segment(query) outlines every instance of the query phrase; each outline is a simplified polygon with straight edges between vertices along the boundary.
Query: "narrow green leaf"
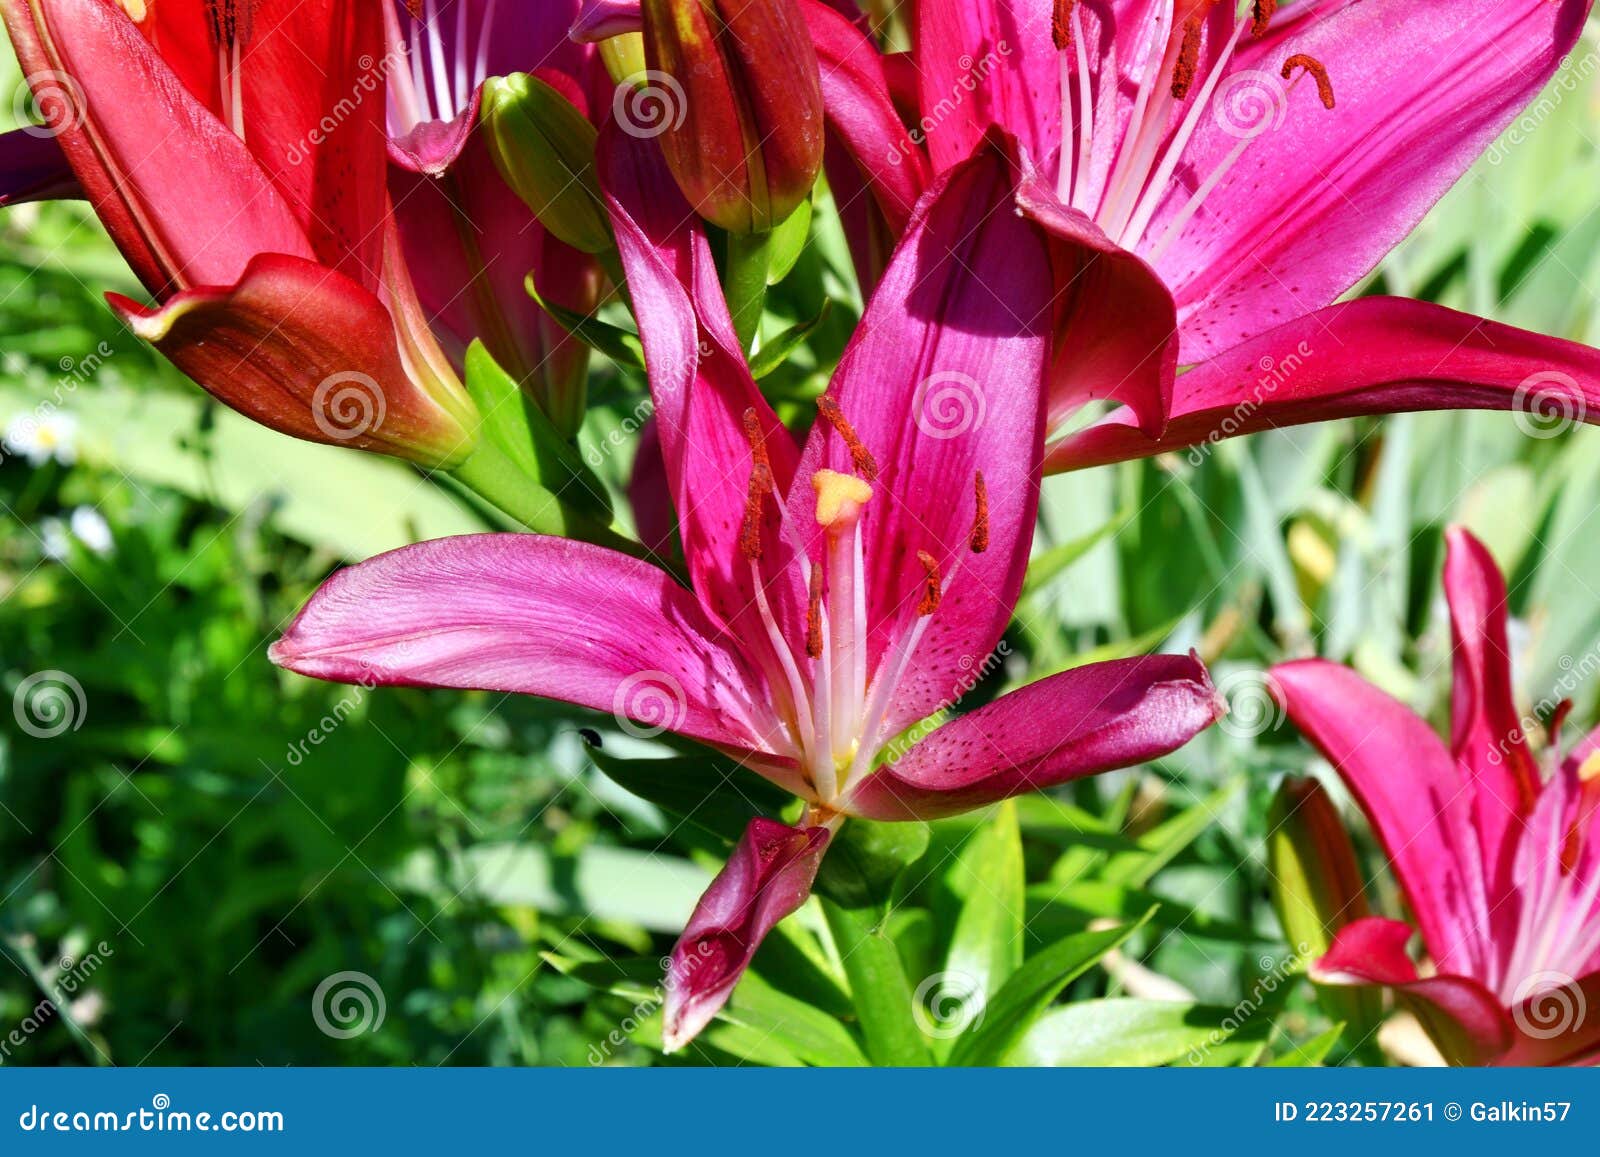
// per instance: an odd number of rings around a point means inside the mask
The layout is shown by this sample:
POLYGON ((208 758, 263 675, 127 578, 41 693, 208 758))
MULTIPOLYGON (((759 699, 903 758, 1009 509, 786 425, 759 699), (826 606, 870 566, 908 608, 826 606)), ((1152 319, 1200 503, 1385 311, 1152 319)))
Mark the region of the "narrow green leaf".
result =
POLYGON ((1273 1067, 1317 1067, 1323 1065, 1328 1055, 1338 1043, 1346 1025, 1339 1023, 1306 1043, 1291 1046, 1291 1051, 1277 1056, 1269 1063, 1273 1067))
POLYGON ((1243 786, 1243 780, 1234 780, 1171 819, 1167 820, 1140 838, 1138 852, 1122 854, 1111 858, 1102 877, 1107 881, 1141 888, 1162 868, 1166 866, 1216 821, 1218 813, 1243 786))
POLYGON ((1080 1002, 1049 1011, 1032 1025, 1010 1059, 1017 1064, 1047 1067, 1151 1067, 1169 1064, 1207 1045, 1219 1032, 1218 1028, 1230 1011, 1224 1008, 1211 1008, 1187 1002, 1170 1002, 1125 998, 1113 998, 1080 1002))
POLYGON ((934 1061, 913 1015, 914 996, 897 949, 872 909, 849 909, 824 898, 823 909, 846 971, 868 1055, 875 1065, 898 1066, 928 1066, 934 1061))
POLYGON ((525 289, 538 305, 574 337, 619 365, 643 372, 645 368, 643 347, 637 334, 603 321, 596 316, 582 314, 549 302, 539 292, 531 274, 525 281, 525 289))
POLYGON ((972 989, 991 997, 1023 962, 1025 891, 1023 854, 1016 807, 1009 802, 996 809, 989 822, 976 830, 947 874, 946 881, 962 902, 945 960, 946 970, 970 979, 972 989))
POLYGON ((765 378, 784 365, 789 357, 828 317, 831 307, 831 301, 825 300, 822 308, 815 317, 795 324, 769 339, 764 340, 750 360, 750 372, 758 381, 765 378))

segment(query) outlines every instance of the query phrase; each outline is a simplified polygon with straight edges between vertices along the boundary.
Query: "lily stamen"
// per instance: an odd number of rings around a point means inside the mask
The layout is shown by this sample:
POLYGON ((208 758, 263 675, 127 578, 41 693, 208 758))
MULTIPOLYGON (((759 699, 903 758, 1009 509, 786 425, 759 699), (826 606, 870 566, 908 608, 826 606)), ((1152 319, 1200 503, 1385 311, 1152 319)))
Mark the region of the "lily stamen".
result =
POLYGON ((879 471, 875 458, 861 440, 835 400, 826 396, 818 399, 817 405, 819 413, 843 440, 850 453, 855 471, 868 482, 876 481, 879 471))
POLYGON ((916 609, 916 614, 921 617, 931 616, 937 611, 942 600, 943 591, 941 585, 941 579, 938 561, 926 550, 918 550, 917 557, 925 572, 925 586, 923 595, 916 609))
POLYGON ((989 517, 988 494, 982 470, 976 472, 974 477, 975 509, 974 523, 969 538, 969 549, 974 554, 983 554, 989 547, 989 517))
POLYGON ((1300 53, 1291 56, 1285 60, 1281 70, 1282 79, 1289 80, 1297 68, 1302 69, 1313 77, 1317 87, 1320 100, 1326 109, 1333 110, 1335 106, 1334 93, 1328 73, 1324 65, 1314 57, 1308 54, 1300 53))

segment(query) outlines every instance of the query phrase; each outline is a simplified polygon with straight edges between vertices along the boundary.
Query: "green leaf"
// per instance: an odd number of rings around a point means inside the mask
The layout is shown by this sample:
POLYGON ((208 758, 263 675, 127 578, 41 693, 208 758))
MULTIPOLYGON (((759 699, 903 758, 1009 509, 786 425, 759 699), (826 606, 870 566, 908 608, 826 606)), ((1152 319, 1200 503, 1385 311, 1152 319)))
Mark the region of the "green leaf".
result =
POLYGON ((1086 927, 1097 919, 1131 920, 1153 910, 1152 926, 1180 930, 1187 936, 1233 943, 1259 944, 1275 940, 1243 924, 1219 918, 1155 892, 1098 879, 1080 879, 1065 883, 1047 882, 1028 888, 1027 932, 1030 940, 1049 942, 1086 927))
POLYGON ((890 903, 896 884, 908 868, 923 856, 929 844, 929 831, 926 823, 882 823, 852 818, 834 835, 816 878, 814 891, 845 908, 881 910, 890 903))
POLYGON ((838 1020, 821 1010, 773 988, 760 977, 747 973, 735 990, 728 1004, 718 1015, 718 1019, 763 1033, 808 1065, 836 1067, 858 1067, 867 1065, 867 1060, 855 1038, 838 1020))
POLYGON ((1102 877, 1113 883, 1142 887, 1162 868, 1168 864, 1217 821, 1218 813, 1244 785, 1241 779, 1230 782, 1189 808, 1161 824, 1140 838, 1139 851, 1112 856, 1102 877))
POLYGON ((622 787, 673 816, 731 842, 739 840, 750 820, 759 814, 775 818, 791 797, 776 787, 745 770, 709 754, 703 757, 627 759, 608 754, 599 744, 590 743, 589 755, 603 773, 622 787))
POLYGON ((874 1064, 892 1066, 928 1066, 934 1061, 913 1015, 914 996, 897 949, 873 910, 847 908, 825 899, 822 904, 828 925, 843 962, 855 1005, 857 1019, 867 1047, 867 1053, 874 1064))
POLYGON ((970 979, 972 990, 991 997, 1022 963, 1024 942, 1025 886, 1023 854, 1016 807, 1009 802, 996 809, 990 821, 976 830, 947 874, 946 882, 962 901, 945 961, 946 970, 970 979))
POLYGON ((550 302, 540 294, 531 273, 525 282, 526 290, 536 303, 574 337, 619 365, 645 372, 643 347, 637 334, 604 321, 595 316, 581 314, 550 302))
POLYGON ((1029 958, 988 1004, 982 1014, 959 1039, 948 1061, 954 1066, 991 1066, 1005 1063, 1011 1052, 1057 995, 1069 984, 1123 942, 1145 922, 1143 921, 1103 931, 1090 931, 1069 936, 1029 958))
POLYGON ((1129 508, 1117 513, 1112 519, 1096 529, 1037 555, 1029 563, 1022 594, 1026 598, 1047 586, 1100 543, 1120 532, 1131 520, 1133 510, 1129 508))
POLYGON ((813 214, 813 203, 807 197, 792 214, 770 232, 766 243, 768 264, 766 278, 767 286, 776 286, 788 276, 805 250, 808 241, 813 214))
POLYGON ((1277 1056, 1269 1064, 1274 1067, 1317 1067, 1322 1065, 1333 1048, 1337 1045, 1346 1026, 1340 1023, 1303 1044, 1291 1046, 1292 1051, 1277 1056))
POLYGON ((1184 1002, 1170 1002, 1125 998, 1113 998, 1081 1002, 1052 1010, 1034 1023, 1010 1058, 1016 1064, 1047 1067, 1150 1067, 1168 1064, 1206 1046, 1216 1036, 1229 1010, 1184 1002))
POLYGON ((762 380, 784 365, 789 357, 828 317, 831 307, 831 301, 825 299, 822 308, 814 318, 797 323, 762 343, 750 360, 750 371, 757 380, 762 380))

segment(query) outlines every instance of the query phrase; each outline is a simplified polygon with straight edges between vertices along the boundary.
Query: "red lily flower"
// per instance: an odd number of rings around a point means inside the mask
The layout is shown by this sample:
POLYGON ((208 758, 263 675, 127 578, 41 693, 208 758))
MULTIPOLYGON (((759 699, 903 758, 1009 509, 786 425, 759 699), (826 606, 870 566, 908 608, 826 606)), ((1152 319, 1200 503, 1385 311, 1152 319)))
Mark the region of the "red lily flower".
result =
POLYGON ((267 20, 249 0, 173 0, 125 7, 112 0, 4 0, 0 7, 18 55, 30 77, 72 79, 64 88, 73 107, 56 139, 87 197, 157 305, 151 309, 113 294, 110 302, 127 323, 218 399, 266 425, 310 440, 378 450, 437 466, 458 463, 472 450, 477 417, 430 334, 401 260, 385 191, 381 99, 366 99, 381 46, 381 16, 370 6, 311 0, 267 20))
POLYGON ((498 173, 483 134, 477 131, 484 80, 517 72, 536 73, 587 115, 589 92, 600 92, 600 71, 592 49, 568 40, 567 29, 579 11, 576 0, 381 0, 386 44, 390 181, 404 252, 437 335, 458 366, 470 341, 480 338, 499 363, 518 380, 562 432, 571 437, 582 423, 589 351, 539 308, 524 287, 530 271, 546 300, 586 315, 596 309, 603 281, 596 260, 553 237, 498 173))
MULTIPOLYGON (((960 163, 995 125, 1017 138, 1030 169, 1018 204, 1052 234, 1059 293, 1049 429, 1059 432, 1086 402, 1109 399, 1125 406, 1050 446, 1047 473, 1135 458, 1274 427, 1373 413, 1449 408, 1552 409, 1600 418, 1600 357, 1593 350, 1418 302, 1379 297, 1332 306, 1398 242, 1550 78, 1577 38, 1593 0, 1311 0, 1289 7, 1180 0, 929 0, 917 6, 911 60, 880 56, 862 31, 823 0, 801 0, 819 57, 834 154, 847 148, 858 171, 830 162, 866 283, 873 281, 878 228, 903 229, 901 209, 934 171, 960 163), (894 109, 908 98, 917 107, 909 138, 894 109)), ((580 25, 613 33, 628 26, 626 3, 590 0, 580 25)))
MULTIPOLYGON (((1311 973, 1322 984, 1385 985, 1416 1014, 1448 1060, 1463 1064, 1590 1064, 1600 1056, 1600 841, 1593 821, 1600 806, 1600 730, 1590 734, 1562 758, 1554 740, 1542 757, 1531 751, 1513 700, 1507 643, 1505 582, 1485 547, 1459 527, 1449 532, 1445 587, 1452 618, 1455 669, 1450 750, 1413 712, 1343 667, 1317 660, 1288 663, 1273 670, 1293 721, 1329 760, 1352 790, 1391 859, 1436 971, 1423 977, 1405 952, 1412 928, 1398 921, 1369 916, 1344 925, 1311 973)), ((1558 733, 1564 704, 1551 728, 1558 733)))
POLYGON ((1038 497, 1051 277, 1044 239, 1007 207, 1015 191, 1000 157, 987 153, 951 170, 927 194, 800 446, 761 397, 737 342, 705 237, 657 152, 612 128, 601 137, 601 176, 640 325, 669 485, 693 591, 641 561, 582 544, 530 536, 485 536, 419 544, 339 573, 321 589, 271 652, 275 662, 306 674, 338 680, 498 689, 558 698, 678 733, 729 754, 810 805, 801 828, 756 820, 675 950, 666 1016, 669 1045, 682 1044, 716 1012, 771 926, 803 901, 830 831, 850 815, 890 821, 943 816, 1170 752, 1213 721, 1220 709, 1203 667, 1193 657, 1161 656, 1088 666, 1021 688, 901 746, 894 737, 960 699, 1009 622, 1026 569, 1038 497), (919 411, 928 389, 968 388, 968 422, 933 425, 919 411))

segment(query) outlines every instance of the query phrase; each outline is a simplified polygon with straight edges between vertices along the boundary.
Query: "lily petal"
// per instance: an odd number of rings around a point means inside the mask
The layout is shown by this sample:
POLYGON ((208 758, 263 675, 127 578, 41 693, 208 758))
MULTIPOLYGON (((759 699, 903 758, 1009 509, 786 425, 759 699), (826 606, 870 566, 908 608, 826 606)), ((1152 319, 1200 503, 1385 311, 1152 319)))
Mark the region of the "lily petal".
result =
POLYGON ((398 345, 394 321, 377 297, 343 275, 303 258, 264 254, 251 261, 236 285, 186 290, 159 307, 146 307, 114 293, 107 298, 127 325, 219 400, 265 426, 308 440, 391 454, 436 466, 458 462, 473 446, 465 415, 452 412, 416 384, 398 345))
POLYGON ((1533 809, 1540 781, 1539 771, 1526 744, 1514 698, 1507 630, 1507 592, 1504 576, 1485 546, 1462 527, 1448 530, 1444 585, 1452 622, 1454 669, 1452 709, 1452 752, 1457 764, 1472 776, 1476 819, 1485 857, 1485 877, 1492 886, 1503 885, 1520 823, 1533 809))
MULTIPOLYGON (((828 392, 881 467, 874 504, 862 523, 872 667, 913 622, 928 579, 918 552, 933 556, 948 586, 894 698, 886 729, 891 735, 953 698, 956 686, 994 647, 1011 616, 1027 563, 1038 496, 1044 372, 1049 340, 1051 277, 1043 237, 1009 207, 1015 189, 1000 153, 987 148, 931 187, 839 365, 828 392), (975 478, 981 472, 987 492, 988 549, 978 555, 968 550, 977 512, 975 478)), ((818 421, 807 445, 800 476, 822 469, 854 471, 851 449, 826 421, 818 421)), ((798 488, 790 495, 789 516, 815 558, 823 551, 811 488, 798 488)))
POLYGON ((1159 655, 1088 665, 1041 680, 947 723, 897 757, 891 744, 890 761, 870 775, 845 799, 850 813, 877 820, 933 819, 964 813, 1009 797, 1157 758, 1181 747, 1219 718, 1224 711, 1203 665, 1193 656, 1159 655))
POLYGON ((1270 673, 1283 694, 1289 718, 1337 770, 1358 801, 1391 859, 1430 953, 1442 972, 1490 976, 1489 919, 1482 859, 1468 791, 1447 750, 1431 729, 1413 712, 1345 667, 1320 660, 1303 660, 1277 666, 1270 673))
POLYGON ((1340 928, 1328 952, 1313 965, 1311 976, 1319 984, 1391 987, 1402 1004, 1416 1015, 1449 1062, 1459 1065, 1481 1065, 1497 1063, 1513 1042, 1513 1027, 1509 1016, 1496 998, 1478 982, 1465 976, 1440 974, 1422 980, 1404 949, 1413 929, 1401 922, 1370 916, 1340 928))
POLYGON ((826 827, 797 828, 763 818, 754 818, 725 865, 701 899, 670 956, 664 1006, 664 1042, 667 1053, 678 1051, 698 1035, 727 1001, 767 933, 806 901, 831 835, 826 827))
POLYGON ((1278 327, 1180 375, 1175 385, 1170 421, 1163 436, 1153 439, 1139 430, 1134 415, 1122 409, 1050 447, 1045 467, 1051 473, 1154 455, 1193 446, 1197 464, 1205 443, 1263 430, 1362 415, 1446 409, 1524 410, 1549 418, 1600 422, 1600 352, 1579 344, 1510 327, 1428 303, 1376 296, 1339 304, 1278 327))
POLYGON ((5 0, 0 9, 25 72, 42 84, 59 85, 70 107, 57 139, 96 213, 146 288, 159 296, 181 287, 234 284, 253 255, 265 251, 311 259, 315 254, 299 218, 263 172, 247 146, 184 87, 119 6, 99 0, 5 0))
POLYGON ((588 544, 543 536, 490 534, 436 540, 400 549, 339 572, 323 585, 269 652, 273 663, 312 677, 368 685, 475 688, 542 696, 608 712, 655 732, 672 732, 733 749, 756 749, 774 726, 760 689, 691 596, 660 570, 635 559, 588 544))
POLYGON ((1155 265, 1179 300, 1184 362, 1200 361, 1268 330, 1288 316, 1320 309, 1360 280, 1421 218, 1552 76, 1581 33, 1591 0, 1363 0, 1324 14, 1315 6, 1238 52, 1218 90, 1227 94, 1238 84, 1272 105, 1265 129, 1242 143, 1238 124, 1218 110, 1203 119, 1183 158, 1191 180, 1177 182, 1146 236, 1160 239, 1199 183, 1243 144, 1242 154, 1155 265), (1307 54, 1327 68, 1337 107, 1324 108, 1315 85, 1304 80, 1285 93, 1277 74, 1284 59, 1307 54))
POLYGON ((1591 973, 1571 981, 1538 991, 1511 1009, 1515 1038, 1510 1050, 1498 1062, 1510 1066, 1592 1065, 1600 1059, 1600 973, 1591 973))

